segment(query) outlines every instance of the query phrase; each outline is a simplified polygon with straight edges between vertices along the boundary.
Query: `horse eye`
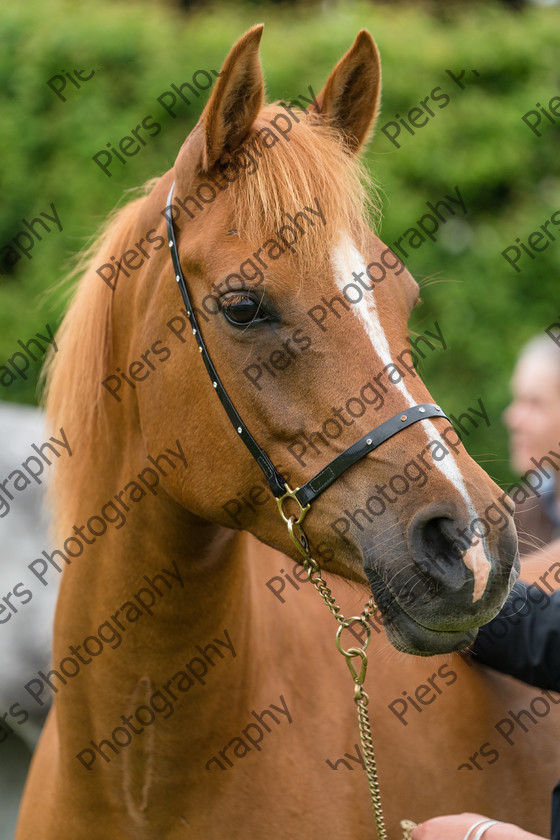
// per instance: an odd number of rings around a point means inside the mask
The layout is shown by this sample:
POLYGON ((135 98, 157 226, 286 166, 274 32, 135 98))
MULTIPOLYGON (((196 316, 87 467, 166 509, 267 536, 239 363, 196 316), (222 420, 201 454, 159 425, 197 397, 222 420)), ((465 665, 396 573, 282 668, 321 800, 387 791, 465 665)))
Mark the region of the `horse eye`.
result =
POLYGON ((260 302, 247 295, 235 295, 235 296, 227 298, 221 302, 221 308, 227 320, 232 324, 236 326, 246 326, 253 323, 261 323, 268 320, 268 316, 264 310, 260 302))

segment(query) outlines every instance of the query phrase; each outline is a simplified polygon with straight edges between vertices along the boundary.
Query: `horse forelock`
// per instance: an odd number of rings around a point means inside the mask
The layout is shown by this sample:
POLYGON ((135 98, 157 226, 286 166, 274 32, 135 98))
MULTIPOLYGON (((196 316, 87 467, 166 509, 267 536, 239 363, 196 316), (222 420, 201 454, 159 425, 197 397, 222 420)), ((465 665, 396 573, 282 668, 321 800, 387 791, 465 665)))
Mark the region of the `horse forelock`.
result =
POLYGON ((250 134, 232 158, 244 161, 244 168, 238 167, 238 177, 227 191, 236 229, 248 241, 259 243, 288 223, 285 214, 293 215, 309 207, 320 207, 326 223, 315 225, 312 235, 301 237, 297 245, 297 257, 306 268, 320 263, 343 232, 353 232, 354 239, 377 223, 380 214, 377 193, 371 177, 358 156, 352 153, 339 131, 314 114, 293 109, 292 124, 288 134, 275 130, 274 120, 285 114, 279 102, 262 108, 250 134))

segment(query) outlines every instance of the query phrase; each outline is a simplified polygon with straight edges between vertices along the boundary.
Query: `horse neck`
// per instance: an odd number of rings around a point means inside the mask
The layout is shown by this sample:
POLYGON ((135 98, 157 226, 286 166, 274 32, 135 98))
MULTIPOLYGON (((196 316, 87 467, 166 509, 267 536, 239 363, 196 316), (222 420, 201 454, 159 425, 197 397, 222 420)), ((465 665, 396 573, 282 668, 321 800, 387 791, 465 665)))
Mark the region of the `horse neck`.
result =
MULTIPOLYGON (((68 654, 68 645, 80 642, 107 621, 113 628, 121 626, 122 643, 113 650, 106 644, 102 655, 85 669, 90 675, 96 670, 96 684, 120 697, 130 696, 143 681, 152 692, 180 671, 185 672, 193 688, 181 696, 181 709, 196 708, 197 719, 204 727, 204 716, 213 714, 207 692, 198 689, 219 678, 221 689, 213 698, 227 696, 227 688, 234 685, 250 692, 254 684, 250 673, 258 668, 246 654, 262 623, 258 598, 251 597, 252 570, 247 551, 249 535, 222 528, 199 518, 181 508, 160 490, 157 497, 147 496, 130 512, 125 526, 107 533, 88 548, 88 557, 75 560, 63 576, 58 608, 53 657, 55 664, 68 654)), ((90 683, 83 681, 84 697, 93 690, 90 683)), ((101 500, 104 494, 93 493, 89 498, 101 500)))

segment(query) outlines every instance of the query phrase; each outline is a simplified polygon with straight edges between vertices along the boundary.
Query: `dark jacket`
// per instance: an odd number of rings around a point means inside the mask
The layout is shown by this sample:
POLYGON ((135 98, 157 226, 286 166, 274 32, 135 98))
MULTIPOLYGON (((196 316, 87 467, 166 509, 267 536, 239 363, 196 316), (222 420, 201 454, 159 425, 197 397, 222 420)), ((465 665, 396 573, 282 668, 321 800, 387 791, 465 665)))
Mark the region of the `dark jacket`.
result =
MULTIPOLYGON (((543 589, 517 581, 506 603, 497 617, 491 622, 480 629, 472 650, 478 660, 496 669, 542 689, 560 691, 560 591, 545 594, 543 589), (504 635, 504 620, 507 624, 507 631, 504 635)), ((560 840, 560 781, 553 791, 551 840, 560 840)))

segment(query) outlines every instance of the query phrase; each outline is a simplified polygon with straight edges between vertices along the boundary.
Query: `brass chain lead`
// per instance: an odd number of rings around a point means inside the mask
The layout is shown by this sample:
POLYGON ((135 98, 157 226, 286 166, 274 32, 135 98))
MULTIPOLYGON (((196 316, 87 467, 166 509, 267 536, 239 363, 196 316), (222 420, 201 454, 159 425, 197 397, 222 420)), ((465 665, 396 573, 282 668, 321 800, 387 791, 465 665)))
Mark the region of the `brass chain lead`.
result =
POLYGON ((383 840, 387 837, 381 805, 381 798, 371 730, 367 706, 369 702, 369 698, 362 686, 355 686, 355 700, 358 711, 358 719, 363 756, 366 767, 366 773, 376 821, 376 826, 379 839, 383 840))
MULTIPOLYGON (((330 589, 322 577, 320 568, 317 562, 311 555, 309 543, 302 527, 302 522, 310 508, 310 503, 303 507, 296 496, 299 487, 293 490, 286 484, 286 494, 276 499, 281 517, 287 526, 289 535, 303 557, 302 564, 309 580, 314 586, 339 625, 336 635, 336 646, 345 659, 355 685, 354 699, 357 709, 361 743, 369 789, 379 840, 388 840, 383 814, 376 762, 368 710, 369 697, 363 687, 368 663, 366 649, 370 641, 371 631, 368 620, 377 609, 372 597, 369 598, 360 616, 345 618, 335 600, 330 589), (345 651, 341 644, 341 632, 354 623, 358 623, 366 633, 362 648, 352 647, 345 651), (288 516, 284 509, 284 503, 288 500, 294 501, 299 507, 298 516, 292 515, 288 516), (359 657, 361 664, 358 674, 352 660, 359 657)), ((403 840, 412 840, 412 830, 418 826, 410 820, 402 820, 400 824, 403 832, 403 840)))
POLYGON ((367 658, 366 649, 370 639, 371 631, 367 621, 377 608, 370 596, 360 616, 345 619, 330 589, 322 577, 320 567, 311 555, 308 541, 301 526, 302 521, 309 508, 301 509, 299 517, 292 515, 287 517, 283 510, 284 498, 295 498, 295 492, 287 488, 287 495, 277 500, 281 515, 287 525, 290 536, 303 557, 302 564, 309 579, 325 603, 327 607, 339 624, 336 636, 337 649, 345 658, 355 684, 355 694, 354 699, 357 707, 359 731, 369 790, 379 840, 388 840, 384 821, 375 756, 368 711, 369 698, 363 687, 367 668, 367 658), (352 647, 347 650, 341 647, 340 636, 342 630, 349 627, 353 623, 357 623, 365 630, 366 637, 362 648, 352 647), (359 675, 352 661, 356 656, 362 661, 359 675))
POLYGON ((330 589, 322 577, 319 566, 311 556, 306 542, 306 554, 302 564, 310 581, 319 593, 331 613, 339 623, 339 631, 337 631, 337 643, 341 630, 349 626, 350 620, 359 623, 366 631, 366 641, 363 648, 352 647, 346 652, 337 644, 338 649, 345 657, 355 683, 355 702, 357 707, 359 731, 369 790, 379 840, 388 840, 384 821, 375 755, 367 706, 369 698, 362 685, 367 670, 367 655, 365 651, 371 633, 367 620, 376 608, 371 597, 368 601, 360 616, 346 620, 335 600, 330 589), (351 660, 357 656, 361 658, 362 664, 360 675, 356 672, 351 660))

